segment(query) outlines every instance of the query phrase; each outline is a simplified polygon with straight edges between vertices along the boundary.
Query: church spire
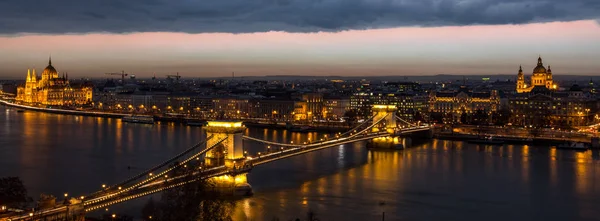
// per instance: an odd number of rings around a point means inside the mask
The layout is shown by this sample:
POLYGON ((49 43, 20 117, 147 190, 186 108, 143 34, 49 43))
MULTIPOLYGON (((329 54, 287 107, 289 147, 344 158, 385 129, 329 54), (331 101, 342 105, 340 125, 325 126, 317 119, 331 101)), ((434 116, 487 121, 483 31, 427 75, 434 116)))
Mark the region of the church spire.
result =
POLYGON ((30 82, 31 80, 30 69, 27 70, 27 75, 26 82, 30 82))
POLYGON ((538 57, 538 66, 542 66, 543 65, 541 55, 538 57))
POLYGON ((51 54, 49 57, 49 65, 52 65, 51 60, 51 54))

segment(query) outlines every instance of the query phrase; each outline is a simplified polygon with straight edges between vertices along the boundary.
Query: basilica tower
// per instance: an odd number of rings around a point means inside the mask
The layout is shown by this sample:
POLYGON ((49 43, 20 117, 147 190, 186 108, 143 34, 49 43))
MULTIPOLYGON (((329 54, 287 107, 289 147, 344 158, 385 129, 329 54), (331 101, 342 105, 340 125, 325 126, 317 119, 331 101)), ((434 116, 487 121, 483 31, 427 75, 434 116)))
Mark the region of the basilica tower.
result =
POLYGON ((526 87, 525 83, 525 79, 524 74, 522 68, 522 66, 520 66, 517 78, 517 90, 522 89, 524 89, 526 87))
POLYGON ((529 85, 525 84, 525 79, 521 66, 517 78, 516 89, 518 93, 530 92, 534 87, 544 87, 548 89, 553 90, 557 89, 557 86, 553 83, 552 72, 549 65, 547 70, 543 64, 541 56, 538 59, 536 67, 533 70, 530 83, 529 85))

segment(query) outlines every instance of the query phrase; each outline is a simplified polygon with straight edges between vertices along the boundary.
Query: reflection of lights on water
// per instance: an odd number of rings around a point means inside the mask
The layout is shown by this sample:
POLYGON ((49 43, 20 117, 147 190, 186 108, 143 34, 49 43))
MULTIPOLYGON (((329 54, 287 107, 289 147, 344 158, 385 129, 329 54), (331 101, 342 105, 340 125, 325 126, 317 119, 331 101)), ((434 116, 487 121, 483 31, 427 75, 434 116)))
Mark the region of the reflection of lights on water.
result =
POLYGON ((344 151, 345 153, 344 145, 340 145, 338 148, 338 165, 340 168, 343 167, 344 163, 344 157, 345 159, 344 153, 345 155, 344 151))
POLYGON ((251 208, 250 201, 249 199, 245 199, 243 203, 243 208, 245 216, 248 218, 252 217, 251 214, 251 210, 252 212, 251 208))

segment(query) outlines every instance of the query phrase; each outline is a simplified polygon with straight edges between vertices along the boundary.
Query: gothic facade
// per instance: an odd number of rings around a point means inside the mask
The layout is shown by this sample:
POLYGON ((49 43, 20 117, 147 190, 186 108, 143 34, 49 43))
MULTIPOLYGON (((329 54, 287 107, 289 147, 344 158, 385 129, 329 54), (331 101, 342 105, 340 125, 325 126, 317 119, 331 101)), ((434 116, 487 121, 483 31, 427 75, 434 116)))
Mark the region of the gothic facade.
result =
POLYGON ((81 105, 91 103, 93 92, 93 86, 86 84, 71 84, 66 75, 59 77, 59 74, 53 66, 50 59, 48 65, 43 71, 40 77, 37 76, 35 69, 27 71, 27 75, 25 84, 18 87, 16 100, 22 103, 48 105, 60 106, 77 105, 81 105))

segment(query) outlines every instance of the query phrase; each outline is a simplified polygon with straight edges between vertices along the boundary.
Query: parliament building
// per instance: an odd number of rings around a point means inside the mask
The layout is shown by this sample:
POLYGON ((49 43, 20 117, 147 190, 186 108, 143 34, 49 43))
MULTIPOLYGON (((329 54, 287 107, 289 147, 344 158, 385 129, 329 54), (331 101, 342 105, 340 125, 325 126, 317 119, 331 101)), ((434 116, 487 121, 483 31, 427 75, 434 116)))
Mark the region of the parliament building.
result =
POLYGON ((71 84, 68 79, 68 76, 64 74, 60 78, 58 72, 52 65, 51 59, 49 59, 48 66, 42 71, 41 77, 37 77, 35 69, 27 71, 26 84, 18 86, 16 101, 24 103, 58 106, 83 105, 92 102, 93 86, 88 84, 71 84))

